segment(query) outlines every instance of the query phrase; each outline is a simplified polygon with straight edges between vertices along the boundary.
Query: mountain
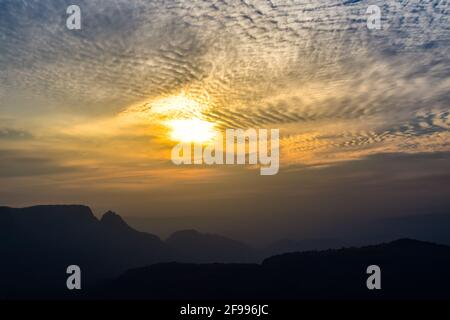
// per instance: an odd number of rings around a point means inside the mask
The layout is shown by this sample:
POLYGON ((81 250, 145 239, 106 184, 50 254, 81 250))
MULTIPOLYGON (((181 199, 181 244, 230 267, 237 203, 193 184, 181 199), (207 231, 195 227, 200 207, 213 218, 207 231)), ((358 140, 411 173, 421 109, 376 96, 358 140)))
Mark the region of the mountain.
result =
POLYGON ((113 229, 117 230, 121 230, 125 232, 129 232, 135 230, 129 226, 123 219, 122 217, 114 212, 110 211, 108 211, 101 217, 100 221, 103 225, 111 227, 113 229))
POLYGON ((101 278, 115 276, 130 268, 137 267, 158 262, 174 260, 175 256, 170 247, 154 235, 139 232, 131 228, 117 215, 111 212, 106 213, 101 220, 97 219, 88 207, 76 205, 65 205, 63 206, 40 206, 18 209, 6 207, 0 207, 0 254, 2 263, 0 265, 0 296, 12 297, 16 295, 22 296, 24 292, 28 292, 32 295, 35 290, 40 292, 42 288, 46 288, 49 292, 53 290, 65 289, 66 267, 73 264, 80 266, 83 271, 83 280, 88 285, 101 278))
POLYGON ((194 230, 184 230, 173 233, 165 242, 178 253, 179 261, 194 261, 199 263, 216 262, 238 262, 242 263, 247 262, 254 262, 258 261, 258 255, 256 250, 249 247, 242 243, 222 236, 210 234, 204 234, 194 230))
MULTIPOLYGON (((100 298, 127 298, 131 297, 160 299, 227 298, 273 299, 278 298, 364 298, 371 297, 392 298, 425 297, 450 298, 450 247, 431 243, 405 239, 375 246, 291 253, 274 256, 265 260, 261 264, 249 263, 259 261, 260 251, 251 248, 242 243, 218 235, 204 234, 191 230, 175 232, 165 242, 152 234, 138 231, 132 228, 116 213, 109 211, 99 219, 95 217, 89 207, 78 205, 62 205, 19 208, 0 207, 0 299, 29 298, 69 298, 73 297, 100 298), (382 292, 368 292, 365 286, 367 265, 378 264, 382 270, 382 292), (82 271, 83 290, 79 292, 69 292, 66 287, 66 270, 69 265, 79 265, 82 271)), ((303 250, 308 247, 343 246, 339 241, 321 239, 306 241, 282 241, 272 248, 272 252, 288 250, 303 250)))
POLYGON ((450 214, 439 212, 433 212, 426 214, 402 215, 394 217, 375 218, 356 220, 346 224, 338 225, 334 229, 328 230, 327 235, 331 238, 320 238, 304 239, 300 233, 297 238, 280 240, 270 244, 264 248, 264 253, 265 257, 276 254, 299 251, 334 249, 340 248, 351 245, 356 246, 363 246, 375 243, 387 242, 403 238, 408 238, 440 244, 450 245, 450 214))
POLYGON ((409 215, 391 218, 387 218, 375 221, 366 226, 362 226, 360 230, 364 233, 365 237, 369 238, 373 241, 378 241, 381 239, 397 239, 403 237, 407 237, 421 240, 450 245, 450 235, 449 231, 450 225, 450 214, 446 213, 429 213, 431 214, 409 215))
POLYGON ((128 271, 121 276, 104 284, 93 293, 93 298, 133 299, 228 299, 403 299, 410 298, 417 299, 450 298, 450 247, 408 239, 402 239, 390 243, 356 248, 283 254, 266 259, 262 264, 186 264, 172 263, 158 264, 128 271), (381 290, 367 290, 366 281, 369 276, 366 272, 367 266, 377 264, 381 269, 381 290))
POLYGON ((155 235, 137 231, 129 226, 119 215, 111 211, 106 212, 100 219, 96 218, 89 207, 80 205, 51 205, 25 208, 0 207, 0 297, 36 297, 55 296, 55 292, 66 291, 66 270, 69 265, 79 265, 83 273, 83 283, 88 287, 102 279, 115 277, 129 269, 156 263, 173 261, 186 262, 248 262, 258 260, 254 250, 239 242, 216 235, 204 234, 192 230, 176 232, 165 242, 155 235))
POLYGON ((305 251, 317 250, 334 249, 344 247, 346 243, 338 239, 319 238, 317 239, 304 239, 300 240, 286 239, 277 241, 271 244, 264 248, 265 256, 269 256, 282 253, 305 251))

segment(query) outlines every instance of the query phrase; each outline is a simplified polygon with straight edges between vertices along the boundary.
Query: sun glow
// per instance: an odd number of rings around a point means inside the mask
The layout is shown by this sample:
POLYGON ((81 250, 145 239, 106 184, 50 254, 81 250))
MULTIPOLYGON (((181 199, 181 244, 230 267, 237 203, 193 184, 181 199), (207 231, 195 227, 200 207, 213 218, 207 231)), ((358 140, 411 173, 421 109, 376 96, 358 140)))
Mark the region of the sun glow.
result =
POLYGON ((205 143, 213 141, 216 134, 215 128, 213 123, 199 119, 185 119, 183 120, 171 120, 167 122, 167 123, 171 130, 170 136, 172 140, 183 142, 190 142, 205 143))
POLYGON ((160 99, 150 104, 150 109, 152 113, 162 115, 169 118, 176 119, 189 119, 200 116, 202 112, 207 109, 207 104, 191 98, 184 95, 180 95, 176 96, 172 96, 160 99))

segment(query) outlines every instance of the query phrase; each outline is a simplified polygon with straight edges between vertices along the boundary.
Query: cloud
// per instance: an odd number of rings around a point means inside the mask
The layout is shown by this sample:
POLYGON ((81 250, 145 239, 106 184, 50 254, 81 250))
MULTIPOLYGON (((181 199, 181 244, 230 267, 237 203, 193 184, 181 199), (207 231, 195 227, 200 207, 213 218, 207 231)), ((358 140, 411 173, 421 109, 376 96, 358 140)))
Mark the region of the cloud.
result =
POLYGON ((32 134, 30 132, 23 130, 19 130, 10 128, 0 127, 0 139, 14 140, 21 139, 28 139, 32 138, 32 134))
MULTIPOLYGON (((8 96, 8 90, 30 97, 45 97, 57 112, 82 115, 84 119, 66 128, 96 127, 98 131, 111 129, 92 118, 109 118, 113 122, 125 112, 149 114, 145 108, 154 101, 183 93, 209 104, 202 117, 216 123, 221 128, 253 127, 260 128, 281 128, 286 164, 317 164, 344 161, 382 152, 435 152, 448 150, 450 66, 450 51, 449 7, 445 1, 315 1, 311 0, 267 1, 260 0, 238 1, 137 1, 113 0, 77 1, 82 10, 82 31, 70 31, 65 28, 65 10, 70 1, 25 1, 5 0, 1 2, 0 29, 2 44, 0 51, 0 96, 8 96), (369 30, 366 25, 366 10, 369 4, 379 5, 382 10, 382 30, 369 30)), ((16 106, 0 103, 12 115, 16 106)), ((150 122, 148 127, 155 135, 164 133, 155 129, 150 122)), ((53 116, 47 113, 42 118, 53 116)))
POLYGON ((68 173, 77 171, 79 169, 75 167, 61 165, 53 158, 42 156, 37 156, 34 152, 30 152, 19 150, 14 150, 2 149, 0 152, 0 178, 27 177, 47 175, 68 173))

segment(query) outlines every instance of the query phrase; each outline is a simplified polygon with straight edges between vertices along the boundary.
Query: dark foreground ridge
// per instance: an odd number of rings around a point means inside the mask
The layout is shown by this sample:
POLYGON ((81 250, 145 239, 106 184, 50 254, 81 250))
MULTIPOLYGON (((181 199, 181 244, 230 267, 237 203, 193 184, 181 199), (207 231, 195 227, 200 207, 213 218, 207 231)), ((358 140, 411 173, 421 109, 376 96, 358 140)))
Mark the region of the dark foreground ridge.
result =
POLYGON ((254 251, 241 243, 219 236, 201 234, 195 231, 177 232, 165 242, 154 235, 133 230, 118 214, 107 212, 99 221, 87 206, 38 206, 20 209, 0 207, 0 299, 32 298, 93 299, 159 299, 278 299, 381 298, 385 299, 398 298, 450 298, 450 246, 441 245, 408 239, 372 246, 284 254, 271 257, 260 263, 247 263, 254 260, 254 251), (66 270, 68 265, 79 265, 82 271, 82 290, 69 291, 66 286, 66 270), (366 286, 367 275, 366 270, 369 265, 378 265, 381 269, 381 290, 368 290, 366 286), (207 263, 213 261, 228 263, 207 263))
POLYGON ((97 297, 123 299, 274 299, 421 299, 450 298, 450 247, 408 239, 403 239, 389 243, 365 247, 313 252, 291 253, 268 258, 261 264, 179 264, 175 263, 159 264, 128 271, 123 275, 107 283, 97 291, 97 297), (381 290, 368 290, 366 284, 368 276, 366 272, 367 266, 377 264, 382 272, 381 290))

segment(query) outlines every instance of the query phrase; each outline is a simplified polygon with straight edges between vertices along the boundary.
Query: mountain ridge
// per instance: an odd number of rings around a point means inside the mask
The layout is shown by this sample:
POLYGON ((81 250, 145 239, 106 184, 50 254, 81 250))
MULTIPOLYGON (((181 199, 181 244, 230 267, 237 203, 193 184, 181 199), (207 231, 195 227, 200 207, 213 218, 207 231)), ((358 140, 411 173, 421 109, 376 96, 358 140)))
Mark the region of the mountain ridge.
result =
POLYGON ((294 299, 450 299, 450 246, 436 244, 406 238, 377 245, 283 254, 265 259, 261 264, 206 264, 162 263, 129 270, 117 278, 111 279, 93 291, 93 298, 178 300, 189 299, 215 300, 220 299, 267 299, 271 300, 294 299), (382 288, 378 290, 369 290, 366 286, 366 280, 369 276, 366 271, 370 265, 378 265, 381 271, 382 288))
POLYGON ((138 231, 130 227, 121 216, 111 211, 106 212, 100 219, 95 217, 89 207, 80 205, 38 206, 24 208, 0 207, 0 274, 2 281, 0 288, 0 298, 31 298, 37 294, 41 297, 55 297, 55 292, 65 292, 66 266, 77 264, 83 271, 83 283, 88 289, 87 296, 91 298, 101 297, 174 299, 201 298, 270 298, 279 297, 290 298, 375 297, 378 293, 367 293, 363 279, 367 277, 365 271, 368 265, 379 264, 386 282, 384 297, 421 297, 421 292, 432 292, 436 298, 450 297, 450 273, 450 247, 408 238, 369 246, 287 253, 268 256, 264 260, 246 259, 254 252, 242 243, 225 237, 212 234, 204 234, 194 230, 181 230, 164 241, 155 235, 138 231), (104 283, 106 287, 99 286, 99 282, 104 283))

